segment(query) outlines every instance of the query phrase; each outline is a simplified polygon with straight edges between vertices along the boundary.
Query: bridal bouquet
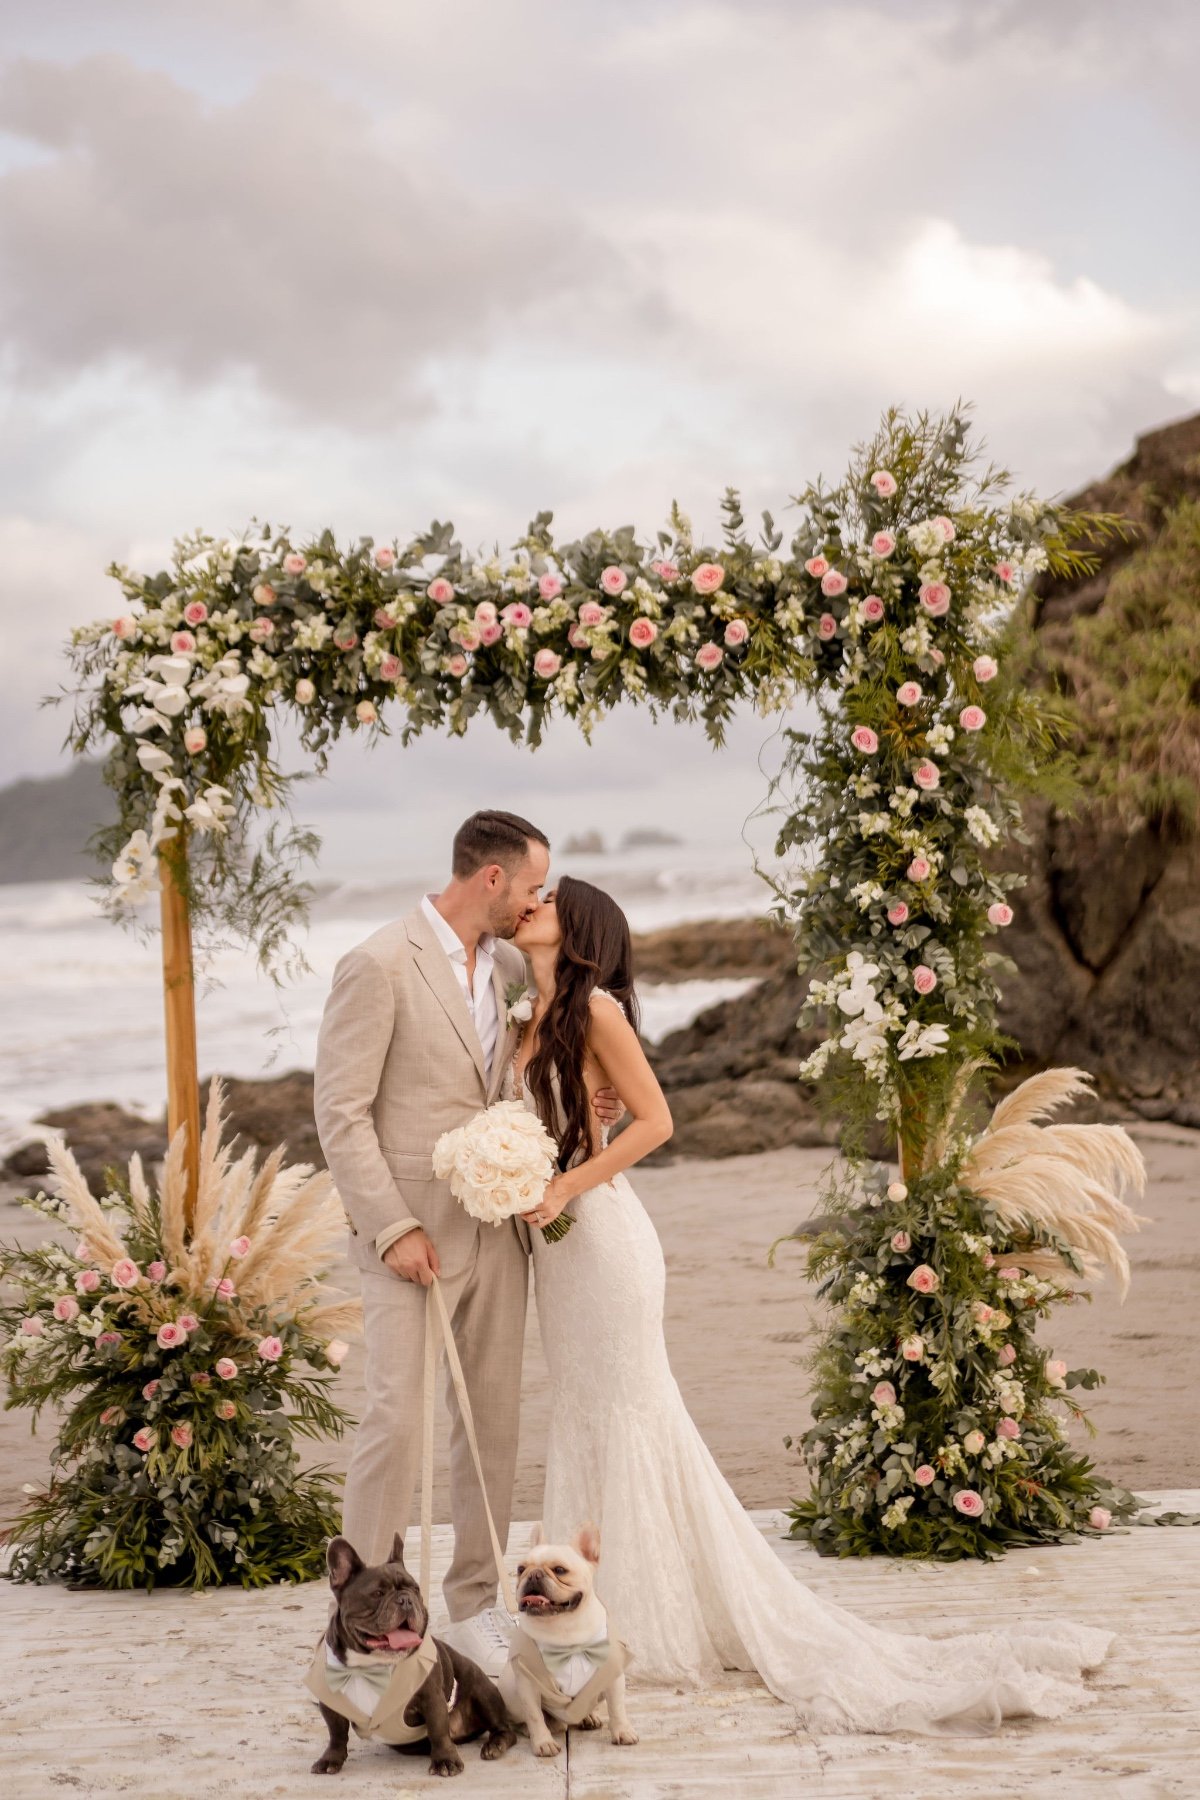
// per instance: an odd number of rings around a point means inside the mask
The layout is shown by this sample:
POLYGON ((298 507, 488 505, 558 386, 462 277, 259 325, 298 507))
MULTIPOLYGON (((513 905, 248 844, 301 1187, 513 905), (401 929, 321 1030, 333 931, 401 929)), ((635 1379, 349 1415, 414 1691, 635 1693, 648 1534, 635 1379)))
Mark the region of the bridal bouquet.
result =
MULTIPOLYGON (((433 1172, 439 1179, 448 1179, 453 1193, 471 1216, 498 1227, 504 1220, 533 1210, 541 1200, 546 1187, 556 1171, 556 1145, 539 1119, 519 1101, 501 1101, 482 1111, 464 1125, 441 1135, 433 1150, 433 1172)), ((543 1229, 543 1237, 552 1242, 564 1237, 574 1221, 562 1213, 543 1229)))

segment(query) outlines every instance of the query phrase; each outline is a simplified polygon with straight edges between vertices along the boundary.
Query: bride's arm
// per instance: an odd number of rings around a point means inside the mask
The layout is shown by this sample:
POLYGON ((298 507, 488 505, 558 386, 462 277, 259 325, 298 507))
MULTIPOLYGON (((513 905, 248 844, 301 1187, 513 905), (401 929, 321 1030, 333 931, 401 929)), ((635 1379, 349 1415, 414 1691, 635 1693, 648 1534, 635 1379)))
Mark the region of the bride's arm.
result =
POLYGON ((578 1196, 605 1183, 644 1158, 672 1136, 673 1122, 669 1107, 636 1034, 619 1006, 606 998, 590 1007, 588 1047, 605 1077, 623 1099, 631 1121, 613 1143, 585 1161, 556 1176, 548 1186, 540 1211, 544 1223, 549 1206, 555 1215, 578 1196))

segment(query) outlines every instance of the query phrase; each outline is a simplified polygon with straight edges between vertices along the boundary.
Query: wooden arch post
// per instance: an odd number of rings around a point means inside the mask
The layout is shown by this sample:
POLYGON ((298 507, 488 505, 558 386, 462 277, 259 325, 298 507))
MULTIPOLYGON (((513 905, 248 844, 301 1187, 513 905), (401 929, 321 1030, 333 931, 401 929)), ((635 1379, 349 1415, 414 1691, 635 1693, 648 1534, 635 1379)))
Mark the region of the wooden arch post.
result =
POLYGON ((200 1104, 195 1003, 195 986, 190 917, 186 892, 187 842, 183 830, 159 848, 165 1038, 168 1102, 168 1133, 171 1138, 182 1125, 186 1130, 185 1167, 186 1171, 185 1224, 190 1231, 195 1209, 198 1185, 200 1137, 200 1104))

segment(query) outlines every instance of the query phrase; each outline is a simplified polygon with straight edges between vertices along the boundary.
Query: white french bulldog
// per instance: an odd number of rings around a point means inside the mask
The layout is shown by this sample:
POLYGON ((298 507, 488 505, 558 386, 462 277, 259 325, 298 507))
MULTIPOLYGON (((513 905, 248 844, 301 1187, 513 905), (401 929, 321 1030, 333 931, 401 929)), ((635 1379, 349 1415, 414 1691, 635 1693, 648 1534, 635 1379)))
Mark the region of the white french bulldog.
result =
POLYGON ((629 1656, 622 1644, 611 1641, 608 1614, 593 1589, 600 1548, 599 1533, 595 1525, 584 1525, 571 1546, 546 1544, 539 1524, 529 1550, 516 1567, 520 1626, 499 1679, 500 1692, 512 1716, 525 1722, 535 1755, 552 1758, 562 1750, 547 1727, 547 1717, 589 1731, 602 1723, 594 1708, 602 1701, 606 1705, 611 1739, 614 1745, 633 1745, 639 1741, 626 1713, 624 1670, 629 1656))

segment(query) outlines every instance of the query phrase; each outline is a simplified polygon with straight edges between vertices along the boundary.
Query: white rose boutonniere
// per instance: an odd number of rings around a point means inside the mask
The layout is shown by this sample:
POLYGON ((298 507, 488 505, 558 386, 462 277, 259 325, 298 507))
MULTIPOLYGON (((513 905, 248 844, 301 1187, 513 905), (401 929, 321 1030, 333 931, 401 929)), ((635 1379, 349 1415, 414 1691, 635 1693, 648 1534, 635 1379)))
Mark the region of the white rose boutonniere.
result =
POLYGON ((516 982, 508 984, 505 994, 505 1020, 508 1028, 529 1023, 533 1014, 533 1006, 536 999, 536 990, 523 983, 516 982))

